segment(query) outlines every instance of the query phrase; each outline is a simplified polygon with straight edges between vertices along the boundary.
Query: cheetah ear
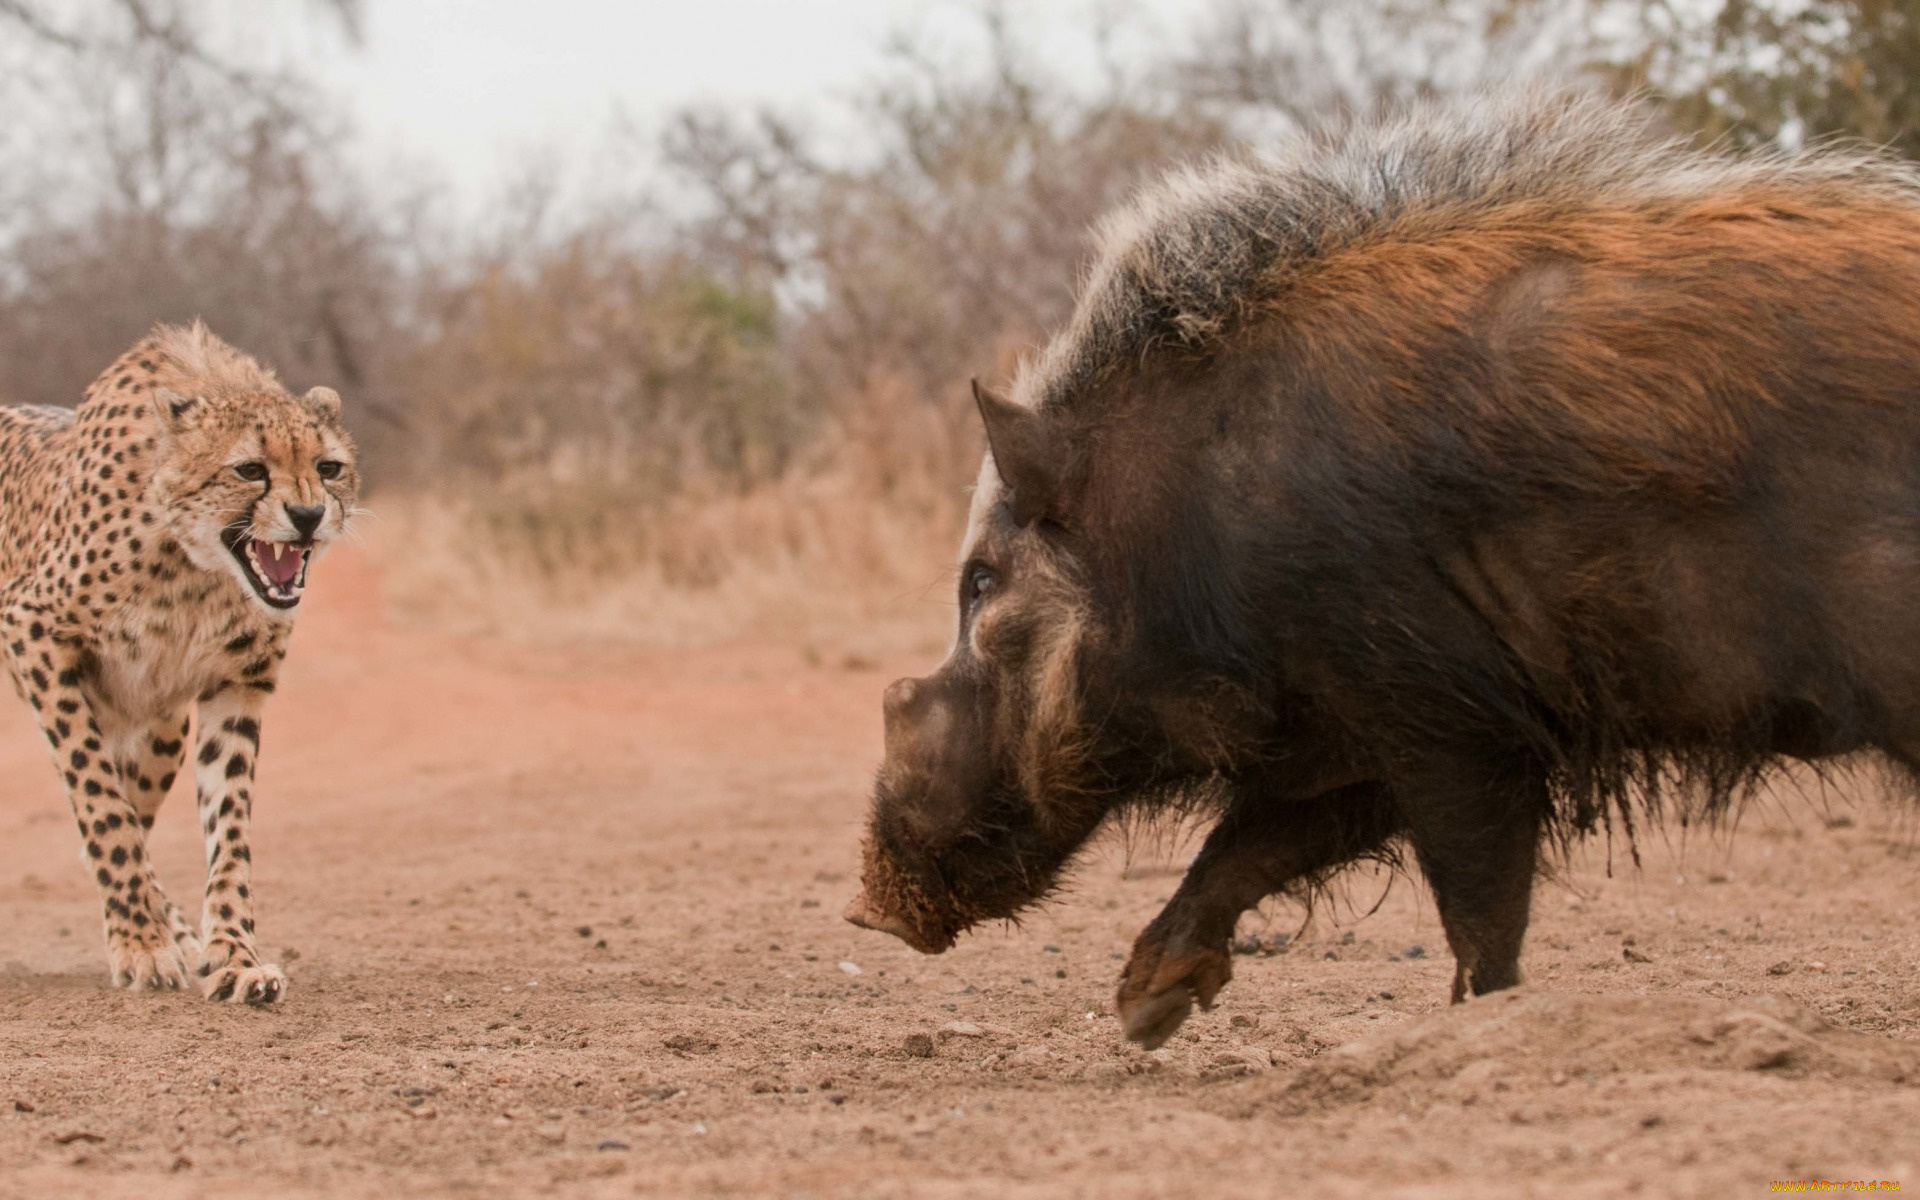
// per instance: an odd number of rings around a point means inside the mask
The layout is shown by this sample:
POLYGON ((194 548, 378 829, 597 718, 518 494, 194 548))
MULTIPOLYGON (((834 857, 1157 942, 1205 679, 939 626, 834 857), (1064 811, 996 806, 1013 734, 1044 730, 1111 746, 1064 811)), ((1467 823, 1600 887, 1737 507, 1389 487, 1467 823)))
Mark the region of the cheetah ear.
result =
POLYGON ((177 427, 183 418, 198 402, 197 398, 186 397, 164 388, 155 387, 151 392, 152 404, 163 427, 170 430, 177 427))
POLYGON ((335 390, 322 386, 316 386, 308 391, 302 398, 304 403, 317 415, 327 420, 337 420, 341 410, 341 398, 335 390))

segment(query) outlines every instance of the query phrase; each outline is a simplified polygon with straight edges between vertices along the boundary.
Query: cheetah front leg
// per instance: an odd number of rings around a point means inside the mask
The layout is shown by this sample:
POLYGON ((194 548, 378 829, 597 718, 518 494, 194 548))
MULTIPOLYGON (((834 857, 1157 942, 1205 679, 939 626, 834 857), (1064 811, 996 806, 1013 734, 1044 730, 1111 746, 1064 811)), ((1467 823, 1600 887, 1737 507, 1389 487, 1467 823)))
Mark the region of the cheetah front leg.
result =
MULTIPOLYGON (((138 815, 143 842, 186 760, 190 721, 183 716, 167 715, 132 733, 118 755, 123 791, 138 815)), ((167 897, 156 876, 151 883, 154 910, 161 916, 190 968, 200 965, 202 957, 198 926, 167 897)))
POLYGON ((263 691, 249 682, 228 683, 200 701, 199 744, 196 754, 197 797, 208 867, 202 926, 204 961, 201 968, 203 992, 210 998, 268 1005, 284 997, 287 981, 277 965, 262 963, 254 944, 250 852, 248 840, 254 777, 259 750, 263 691))
POLYGON ((78 646, 57 640, 39 621, 7 615, 0 618, 10 668, 34 711, 67 789, 84 845, 84 860, 93 871, 105 911, 105 938, 114 984, 134 988, 180 989, 188 979, 188 964, 169 927, 145 852, 143 823, 121 789, 122 773, 82 687, 82 656, 78 646))

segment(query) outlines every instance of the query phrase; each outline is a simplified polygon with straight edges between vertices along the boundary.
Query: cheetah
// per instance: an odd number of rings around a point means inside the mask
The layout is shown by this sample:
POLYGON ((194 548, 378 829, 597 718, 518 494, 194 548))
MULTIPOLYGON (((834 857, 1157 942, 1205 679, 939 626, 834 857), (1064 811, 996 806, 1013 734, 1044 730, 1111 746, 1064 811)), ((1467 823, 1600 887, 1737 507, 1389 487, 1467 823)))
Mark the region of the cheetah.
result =
POLYGON ((79 408, 0 408, 0 642, 14 686, 33 710, 65 784, 104 907, 106 948, 114 984, 135 989, 182 989, 197 970, 202 993, 212 1000, 272 1004, 286 995, 285 975, 256 951, 248 833, 264 703, 272 693, 313 559, 346 530, 359 491, 355 447, 340 421, 340 397, 324 386, 293 397, 269 370, 195 324, 156 328, 90 385, 79 408), (208 875, 198 925, 163 893, 145 850, 146 833, 191 752, 208 875))

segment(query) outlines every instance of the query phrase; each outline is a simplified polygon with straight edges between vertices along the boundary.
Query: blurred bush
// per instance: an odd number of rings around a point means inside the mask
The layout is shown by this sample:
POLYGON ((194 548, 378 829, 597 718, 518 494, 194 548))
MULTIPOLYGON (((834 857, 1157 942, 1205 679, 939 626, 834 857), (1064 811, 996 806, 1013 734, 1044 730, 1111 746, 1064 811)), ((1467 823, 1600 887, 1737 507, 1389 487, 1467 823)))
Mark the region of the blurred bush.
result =
MULTIPOLYGON (((651 182, 644 197, 559 208, 544 194, 499 204, 489 237, 453 224, 437 191, 376 186, 348 166, 350 140, 310 81, 235 58, 214 34, 232 11, 205 0, 97 0, 72 6, 0 0, 0 91, 16 118, 0 140, 0 391, 12 402, 70 403, 94 373, 155 321, 203 317, 224 336, 274 362, 292 384, 340 387, 366 448, 375 501, 406 515, 408 567, 428 576, 519 580, 557 596, 641 581, 648 596, 778 578, 817 598, 939 579, 980 451, 966 381, 1003 377, 1067 315, 1093 218, 1167 165, 1374 107, 1543 70, 1651 93, 1679 129, 1761 144, 1848 133, 1913 150, 1920 123, 1920 0, 1214 0, 1147 58, 1106 55, 1096 81, 1052 75, 1008 6, 981 9, 978 55, 896 38, 887 69, 851 102, 857 147, 809 129, 802 113, 703 109, 608 137, 606 160, 651 182)), ((284 3, 248 10, 254 20, 318 19, 358 37, 357 2, 284 3)), ((1110 46, 1118 28, 1089 17, 1089 44, 1110 46)), ((422 587, 471 598, 474 587, 422 587)))

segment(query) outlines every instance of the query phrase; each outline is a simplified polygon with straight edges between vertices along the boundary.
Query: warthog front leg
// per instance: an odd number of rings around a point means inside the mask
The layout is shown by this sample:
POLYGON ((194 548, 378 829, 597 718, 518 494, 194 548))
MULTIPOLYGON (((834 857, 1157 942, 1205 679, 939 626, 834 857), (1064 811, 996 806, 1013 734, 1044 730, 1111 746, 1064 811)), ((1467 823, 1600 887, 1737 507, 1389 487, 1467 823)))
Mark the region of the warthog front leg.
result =
POLYGON ((1126 1037, 1149 1049, 1158 1048, 1184 1022, 1196 1002, 1205 1010, 1231 977, 1231 938, 1239 917, 1269 896, 1378 849, 1399 831, 1399 814, 1385 785, 1363 782, 1308 799, 1267 795, 1243 788, 1206 841, 1171 900, 1137 940, 1121 979, 1116 1003, 1126 1037))

